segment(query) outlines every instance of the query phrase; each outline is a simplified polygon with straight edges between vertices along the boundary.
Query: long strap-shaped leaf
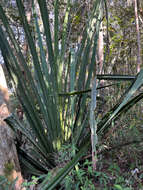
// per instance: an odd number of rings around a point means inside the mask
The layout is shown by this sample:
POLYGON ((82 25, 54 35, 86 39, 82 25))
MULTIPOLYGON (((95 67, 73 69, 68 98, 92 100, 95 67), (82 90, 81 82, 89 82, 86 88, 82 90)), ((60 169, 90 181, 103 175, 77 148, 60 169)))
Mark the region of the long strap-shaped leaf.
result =
POLYGON ((16 130, 18 130, 27 137, 32 144, 37 148, 39 152, 45 156, 46 156, 45 153, 44 151, 43 153, 43 149, 39 142, 37 142, 35 141, 36 137, 31 131, 28 127, 26 127, 19 122, 17 118, 13 115, 10 115, 10 116, 5 119, 5 120, 10 127, 16 132, 16 130))
POLYGON ((101 75, 97 75, 97 79, 102 80, 121 80, 125 81, 123 80, 128 81, 129 80, 130 81, 134 80, 136 77, 137 76, 125 75, 116 75, 108 74, 105 74, 101 75))
MULTIPOLYGON (((36 48, 33 39, 31 35, 30 29, 26 18, 24 14, 24 10, 23 5, 21 0, 16 0, 19 11, 23 24, 23 26, 25 31, 29 46, 33 59, 34 64, 36 73, 37 73, 38 78, 39 82, 43 95, 43 102, 45 106, 47 114, 48 114, 52 124, 50 127, 53 128, 54 134, 57 136, 61 135, 60 134, 60 122, 58 114, 58 110, 57 109, 55 113, 50 112, 52 111, 48 105, 50 105, 50 99, 48 99, 47 90, 47 88, 45 82, 43 78, 43 75, 41 69, 39 60, 38 55, 36 51, 36 48), (54 115, 54 117, 53 118, 53 113, 54 115)), ((47 14, 46 13, 46 6, 47 5, 43 4, 45 1, 41 1, 44 2, 40 4, 38 5, 41 5, 41 14, 45 14, 45 16, 44 18, 42 17, 44 24, 45 22, 45 18, 47 14), (44 12, 44 13, 42 12, 43 10, 44 12)), ((58 98, 55 95, 54 100, 54 104, 51 106, 55 106, 55 109, 58 108, 58 104, 56 99, 58 98)), ((57 89, 55 86, 56 78, 54 81, 53 79, 53 84, 55 92, 55 94, 57 89)), ((49 30, 47 28, 48 27, 46 24, 46 27, 45 31, 49 30)), ((55 74, 56 73, 53 73, 53 77, 55 74)), ((53 67, 54 69, 54 64, 53 67)))
POLYGON ((84 145, 74 158, 62 169, 58 172, 56 176, 52 179, 50 183, 48 183, 48 178, 46 177, 42 184, 41 183, 40 190, 53 190, 64 178, 72 169, 78 162, 83 155, 84 155, 87 150, 89 146, 90 142, 86 142, 84 145))
POLYGON ((49 63, 51 67, 51 69, 54 79, 54 87, 56 91, 58 90, 57 81, 57 70, 55 62, 53 49, 52 45, 52 41, 50 28, 49 15, 47 7, 47 4, 45 0, 38 0, 38 2, 40 9, 42 19, 45 31, 46 38, 46 42, 48 50, 48 53, 49 63))
MULTIPOLYGON (((142 99, 143 99, 143 93, 140 93, 140 94, 134 97, 123 106, 119 111, 120 112, 117 112, 113 119, 115 120, 124 113, 124 114, 128 111, 138 102, 142 99)), ((110 126, 111 126, 109 122, 106 126, 106 128, 105 126, 103 130, 102 128, 106 122, 109 118, 110 117, 110 113, 112 113, 114 112, 115 108, 112 108, 109 112, 109 113, 105 114, 105 115, 99 123, 98 122, 97 134, 101 135, 101 130, 102 132, 103 137, 105 133, 106 135, 106 130, 107 132, 110 126)), ((117 107, 116 105, 115 107, 117 107)))
MULTIPOLYGON (((27 91, 28 89, 28 88, 32 89, 33 93, 37 100, 41 110, 42 114, 45 115, 45 117, 44 118, 49 120, 46 120, 46 123, 51 123, 50 119, 48 118, 50 117, 46 117, 47 113, 45 109, 45 105, 43 104, 40 96, 39 95, 37 87, 34 82, 32 76, 26 63, 24 57, 22 53, 19 45, 15 39, 15 36, 12 30, 9 25, 7 18, 0 4, 0 18, 2 21, 7 32, 14 47, 16 52, 17 57, 18 55, 18 60, 22 65, 27 76, 29 88, 28 86, 27 91)), ((21 68, 20 70, 19 64, 15 64, 15 70, 19 70, 18 74, 20 74, 22 79, 23 74, 21 72, 21 68)), ((13 63, 15 62, 11 62, 11 64, 13 63)), ((22 85, 21 82, 20 85, 22 85)), ((48 125, 51 126, 53 125, 48 125)), ((12 68, 12 65, 11 66, 12 68)), ((50 131, 50 128, 49 129, 50 131)))
MULTIPOLYGON (((15 37, 10 27, 9 26, 8 20, 7 19, 1 6, 0 7, 0 19, 2 19, 2 21, 6 29, 13 44, 15 48, 16 52, 18 56, 18 60, 21 62, 24 69, 24 70, 28 76, 27 78, 29 79, 28 82, 29 80, 28 84, 29 84, 31 89, 32 89, 41 109, 42 114, 45 115, 46 123, 51 123, 50 119, 51 118, 46 116, 50 113, 47 114, 47 111, 44 109, 46 108, 44 104, 42 102, 41 98, 39 96, 38 90, 33 81, 33 79, 30 73, 26 63, 22 54, 19 46, 15 39, 15 37)), ((16 64, 16 70, 19 70, 19 72, 22 70, 19 68, 19 64, 16 64)), ((49 126, 49 130, 50 130, 50 126, 55 126, 53 125, 57 126, 54 124, 55 125, 50 124, 49 126)), ((21 76, 22 78, 22 73, 20 74, 21 76)), ((27 27, 29 26, 27 25, 26 25, 27 27)), ((47 89, 45 88, 44 88, 45 90, 47 89)), ((23 10, 22 13, 23 15, 23 10)), ((48 110, 48 105, 47 108, 48 110)), ((37 68, 36 70, 38 70, 37 68)), ((55 119, 54 121, 56 121, 55 119)), ((50 134, 52 134, 51 132, 50 134)), ((44 81, 43 82, 44 84, 44 81)))
POLYGON ((44 150, 46 147, 48 151, 53 149, 50 143, 47 143, 48 140, 46 136, 43 132, 43 125, 36 111, 35 107, 35 103, 32 98, 32 94, 31 93, 31 98, 29 97, 30 91, 28 91, 28 89, 25 85, 27 84, 23 82, 24 80, 24 78, 22 74, 16 59, 14 55, 13 54, 12 49, 10 48, 6 38, 5 37, 4 32, 3 34, 2 29, 0 26, 0 41, 1 39, 0 47, 3 53, 4 53, 3 55, 7 62, 8 66, 16 76, 20 84, 18 86, 18 90, 22 92, 22 95, 20 100, 22 100, 22 102, 21 102, 24 106, 27 116, 28 117, 30 122, 32 122, 33 132, 35 132, 37 135, 37 137, 41 143, 41 144, 45 145, 44 150), (17 65, 18 71, 16 68, 12 67, 11 66, 12 63, 16 65, 17 65), (4 49, 5 51, 2 50, 4 49))
MULTIPOLYGON (((42 39, 38 23, 38 21, 37 16, 35 11, 35 19, 36 29, 38 37, 38 39, 40 50, 41 66, 42 71, 44 76, 44 78, 47 88, 47 94, 52 94, 51 98, 49 95, 50 102, 49 100, 48 102, 48 106, 53 114, 54 120, 55 121, 56 121, 58 116, 56 115, 57 111, 58 104, 57 106, 52 106, 56 104, 55 100, 57 97, 55 95, 55 89, 53 87, 54 78, 53 75, 48 72, 47 61, 46 63, 46 58, 43 46, 42 39)), ((60 135, 60 130, 59 130, 60 128, 58 125, 57 129, 52 131, 51 132, 55 133, 55 137, 57 135, 56 131, 59 131, 58 134, 59 133, 60 135), (58 130, 58 126, 59 127, 59 128, 58 130)), ((55 123, 55 127, 57 126, 55 123)))
MULTIPOLYGON (((96 0, 98 1, 94 2, 93 13, 92 11, 91 17, 89 21, 89 24, 87 28, 87 39, 85 48, 83 52, 83 56, 80 66, 80 70, 78 80, 78 90, 83 88, 83 87, 85 84, 86 69, 89 63, 89 55, 90 55, 89 53, 91 48, 93 44, 93 39, 96 34, 95 33, 95 29, 97 25, 98 27, 98 20, 100 17, 99 18, 100 13, 99 8, 100 10, 100 6, 101 0, 96 0)), ((93 72, 92 70, 91 72, 93 72)), ((100 25, 99 26, 100 28, 100 25)))
POLYGON ((54 9, 54 17, 55 15, 54 23, 54 46, 55 58, 55 62, 57 62, 57 60, 59 53, 59 44, 58 42, 59 38, 58 40, 59 36, 59 32, 58 34, 59 30, 59 19, 58 21, 59 17, 58 19, 59 15, 59 0, 55 0, 54 9))
POLYGON ((60 47, 61 45, 59 52, 59 56, 57 57, 58 73, 57 71, 58 81, 58 85, 60 92, 65 86, 65 80, 63 83, 63 73, 65 73, 65 70, 68 70, 68 64, 65 63, 66 52, 68 45, 68 31, 70 30, 69 28, 70 24, 69 20, 70 16, 70 12, 71 8, 70 0, 66 0, 66 8, 65 12, 64 21, 62 26, 63 30, 62 28, 60 47))
MULTIPOLYGON (((46 82, 46 87, 47 85, 49 89, 50 87, 50 90, 53 89, 51 82, 52 83, 51 75, 49 74, 46 60, 46 56, 44 50, 44 48, 41 35, 40 29, 39 27, 37 14, 35 10, 34 4, 33 2, 33 8, 35 21, 37 36, 38 38, 38 42, 40 50, 40 56, 41 62, 42 72, 45 78, 43 79, 45 79, 47 83, 46 82)), ((48 88, 48 92, 49 94, 49 90, 48 88)))
POLYGON ((101 134, 102 132, 108 123, 110 123, 110 122, 123 107, 123 105, 124 107, 133 95, 143 83, 143 68, 139 73, 131 86, 128 91, 126 95, 125 93, 123 100, 120 104, 113 112, 114 113, 111 113, 108 119, 105 123, 100 130, 101 134))
MULTIPOLYGON (((64 174, 62 173, 66 172, 65 175, 67 175, 67 174, 72 168, 72 164, 76 164, 78 162, 75 162, 76 159, 80 159, 76 157, 68 164, 70 165, 66 165, 53 179, 51 183, 48 184, 45 183, 48 182, 48 179, 45 179, 43 183, 47 185, 42 185, 40 189, 41 190, 51 190, 55 188, 60 181, 64 178, 64 174), (71 166, 68 171, 67 172, 67 167, 68 167, 71 166)), ((140 95, 134 98, 130 101, 125 103, 123 107, 119 110, 118 111, 119 114, 121 110, 121 114, 125 112, 123 111, 126 111, 126 105, 128 105, 128 108, 133 106, 134 105, 133 102, 136 103, 141 99, 143 98, 143 94, 141 93, 140 95)), ((142 84, 143 76, 142 77, 143 73, 142 71, 141 74, 139 78, 138 77, 138 81, 134 81, 136 82, 132 85, 134 86, 133 88, 132 94, 134 90, 142 84), (136 85, 136 88, 134 88, 135 87, 136 85), (138 82, 138 86, 137 84, 138 82)), ((88 135, 87 139, 88 143, 86 143, 85 148, 84 146, 86 152, 86 146, 88 149, 89 144, 88 144, 90 141, 90 136, 88 135)), ((99 129, 98 134, 100 134, 100 130, 99 129)), ((82 150, 78 153, 80 154, 80 153, 82 150)))
MULTIPOLYGON (((101 20, 100 19, 101 15, 100 12, 100 8, 101 0, 98 0, 93 2, 93 5, 94 3, 93 9, 89 23, 84 34, 85 41, 84 42, 86 43, 82 43, 78 53, 77 55, 77 57, 79 53, 83 53, 81 55, 81 64, 79 64, 80 60, 77 59, 77 64, 78 66, 76 72, 78 75, 77 86, 79 91, 79 89, 83 89, 83 87, 89 88, 90 83, 92 78, 92 74, 94 70, 93 67, 95 63, 94 60, 96 55, 96 51, 92 53, 92 64, 90 63, 89 58, 89 53, 90 51, 93 47, 94 45, 94 50, 96 50, 96 46, 98 38, 98 32, 100 25, 101 20), (83 52, 81 52, 82 48, 83 48, 83 52), (78 68, 79 70, 79 75, 78 72, 78 68), (85 76, 89 75, 88 76, 88 77, 85 76), (96 31, 97 33, 94 32, 96 31), (82 47, 84 46, 84 48, 82 47), (94 55, 94 59, 93 57, 94 55)), ((88 115, 87 107, 86 102, 87 96, 86 94, 82 97, 81 101, 80 106, 82 109, 80 109, 80 113, 78 119, 75 124, 74 126, 76 126, 78 122, 79 126, 77 127, 81 128, 81 126, 85 128, 85 125, 82 125, 82 121, 84 120, 85 114, 82 113, 86 113, 88 115)), ((76 134, 76 130, 75 128, 75 132, 76 134)), ((82 129, 81 130, 82 132, 82 129)))

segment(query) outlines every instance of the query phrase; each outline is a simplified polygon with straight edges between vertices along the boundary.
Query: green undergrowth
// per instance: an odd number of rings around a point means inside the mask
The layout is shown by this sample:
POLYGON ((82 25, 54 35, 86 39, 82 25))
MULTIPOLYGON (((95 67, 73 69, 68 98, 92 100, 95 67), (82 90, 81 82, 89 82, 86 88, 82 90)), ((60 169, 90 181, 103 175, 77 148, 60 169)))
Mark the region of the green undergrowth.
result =
MULTIPOLYGON (((121 147, 120 149, 115 147, 113 149, 111 148, 106 151, 107 145, 101 150, 100 146, 98 150, 99 151, 98 158, 97 167, 95 171, 93 171, 90 151, 86 154, 64 179, 60 184, 55 190, 100 190, 139 190, 143 189, 143 163, 141 157, 142 153, 140 148, 137 152, 137 144, 132 144, 130 145, 121 147), (134 154, 131 156, 127 150, 134 150, 134 154)), ((53 177, 66 163, 66 162, 70 160, 72 156, 72 147, 69 147, 69 144, 62 147, 59 155, 54 155, 57 156, 57 167, 53 169, 49 170, 47 182, 50 182, 53 177), (71 153, 68 152, 69 148, 71 153)), ((25 181, 22 186, 27 190, 31 190, 31 187, 38 189, 38 185, 40 181, 42 176, 40 177, 32 176, 30 181, 25 181)), ((15 184, 16 180, 12 183, 9 183, 5 178, 1 176, 0 179, 0 187, 3 187, 3 190, 8 190, 13 188, 11 187, 15 184)), ((121 141, 120 144, 124 144, 121 141)))
MULTIPOLYGON (((93 171, 92 167, 91 156, 90 154, 82 158, 82 159, 71 171, 60 184, 59 190, 95 190, 95 189, 99 190, 103 189, 104 190, 138 190, 143 188, 143 176, 142 172, 141 172, 143 168, 142 165, 141 160, 137 160, 131 161, 127 154, 126 157, 122 157, 122 162, 120 159, 120 155, 115 151, 109 151, 111 152, 100 154, 99 154, 98 158, 98 162, 96 171, 93 171)), ((50 181, 54 173, 52 169, 48 174, 48 180, 50 183, 50 181)), ((124 147, 120 153, 121 154, 124 154, 124 147)))

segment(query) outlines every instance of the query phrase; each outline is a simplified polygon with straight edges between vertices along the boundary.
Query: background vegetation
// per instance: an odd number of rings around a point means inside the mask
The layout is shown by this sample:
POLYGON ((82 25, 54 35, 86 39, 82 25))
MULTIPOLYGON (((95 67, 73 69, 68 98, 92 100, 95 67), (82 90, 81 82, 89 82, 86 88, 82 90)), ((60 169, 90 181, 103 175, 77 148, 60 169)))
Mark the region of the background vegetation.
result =
MULTIPOLYGON (((141 100, 143 96, 142 90, 143 76, 142 66, 138 60, 139 55, 142 61, 142 48, 139 53, 139 45, 142 47, 143 40, 142 33, 143 6, 141 2, 137 2, 138 9, 139 31, 137 31, 137 26, 134 8, 134 2, 130 1, 115 1, 108 2, 100 0, 92 1, 59 1, 57 0, 53 2, 37 1, 24 2, 24 6, 22 0, 16 0, 16 5, 14 1, 2 1, 0 4, 0 20, 1 24, 0 31, 0 46, 6 69, 9 86, 10 82, 16 93, 11 95, 12 104, 14 114, 5 120, 14 131, 17 144, 17 148, 24 178, 31 181, 24 184, 28 189, 32 188, 39 189, 80 189, 84 190, 93 189, 142 189, 142 169, 142 104, 141 100), (139 33, 140 41, 138 42, 137 37, 139 33), (32 179, 31 176, 37 176, 32 179)), ((2 178, 3 184, 7 182, 2 178)))

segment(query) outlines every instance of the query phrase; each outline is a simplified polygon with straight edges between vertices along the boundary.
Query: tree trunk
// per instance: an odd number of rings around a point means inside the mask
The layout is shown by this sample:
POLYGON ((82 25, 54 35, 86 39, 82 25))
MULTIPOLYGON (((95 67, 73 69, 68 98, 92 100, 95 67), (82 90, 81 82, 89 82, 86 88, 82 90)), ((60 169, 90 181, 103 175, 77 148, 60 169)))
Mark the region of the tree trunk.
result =
POLYGON ((5 118, 9 116, 10 112, 9 111, 9 95, 7 86, 4 74, 1 63, 0 65, 0 175, 2 175, 6 177, 10 182, 17 178, 18 176, 18 179, 15 186, 15 190, 20 190, 21 183, 23 182, 23 179, 21 175, 20 167, 19 163, 16 149, 14 141, 14 137, 12 131, 7 125, 4 121, 5 118))
POLYGON ((139 24, 138 15, 137 0, 134 0, 134 4, 135 16, 136 24, 137 38, 138 51, 137 54, 137 72, 141 71, 140 70, 141 64, 141 46, 140 42, 141 44, 140 39, 140 35, 139 24))

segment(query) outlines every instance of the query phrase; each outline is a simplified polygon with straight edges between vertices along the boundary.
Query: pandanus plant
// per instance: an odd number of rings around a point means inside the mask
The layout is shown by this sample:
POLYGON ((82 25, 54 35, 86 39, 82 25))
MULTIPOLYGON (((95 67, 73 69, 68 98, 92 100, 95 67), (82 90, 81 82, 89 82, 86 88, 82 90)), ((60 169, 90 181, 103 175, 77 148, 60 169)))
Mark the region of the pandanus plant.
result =
POLYGON ((77 47, 73 47, 72 41, 69 39, 71 28, 70 21, 72 20, 71 15, 74 5, 68 0, 67 1, 65 15, 62 28, 59 19, 60 4, 58 0, 54 0, 54 28, 52 32, 46 0, 37 0, 39 7, 40 15, 43 24, 44 32, 40 32, 39 17, 33 2, 34 36, 31 32, 31 27, 28 22, 25 13, 24 6, 21 0, 16 0, 20 21, 23 27, 25 37, 27 41, 31 58, 31 62, 29 66, 19 44, 15 38, 15 34, 1 5, 0 6, 0 20, 2 24, 0 27, 0 46, 6 67, 15 87, 18 98, 22 106, 27 122, 26 124, 21 123, 14 114, 5 119, 8 124, 15 132, 20 131, 28 140, 32 145, 31 150, 27 151, 19 146, 19 158, 31 174, 38 175, 47 174, 49 170, 56 167, 55 154, 58 154, 62 145, 69 144, 75 148, 71 158, 49 183, 46 175, 41 184, 40 189, 54 189, 64 178, 79 161, 82 156, 86 153, 90 145, 92 145, 93 161, 94 170, 96 167, 96 152, 97 136, 99 135, 103 137, 110 126, 111 121, 118 118, 121 114, 126 112, 129 109, 143 97, 143 92, 132 98, 133 95, 143 83, 143 70, 135 77, 125 76, 95 75, 96 55, 97 44, 100 25, 102 21, 103 5, 106 1, 99 0, 93 1, 93 7, 86 24, 80 37, 81 40, 77 47), (120 80, 132 80, 132 84, 126 91, 115 106, 105 114, 100 121, 96 121, 94 112, 96 108, 97 92, 100 88, 98 85, 98 79, 109 80, 113 79, 120 80), (88 98, 91 90, 91 100, 88 98), (37 41, 39 49, 37 48, 37 41), (61 38, 59 41, 59 35, 61 38))

